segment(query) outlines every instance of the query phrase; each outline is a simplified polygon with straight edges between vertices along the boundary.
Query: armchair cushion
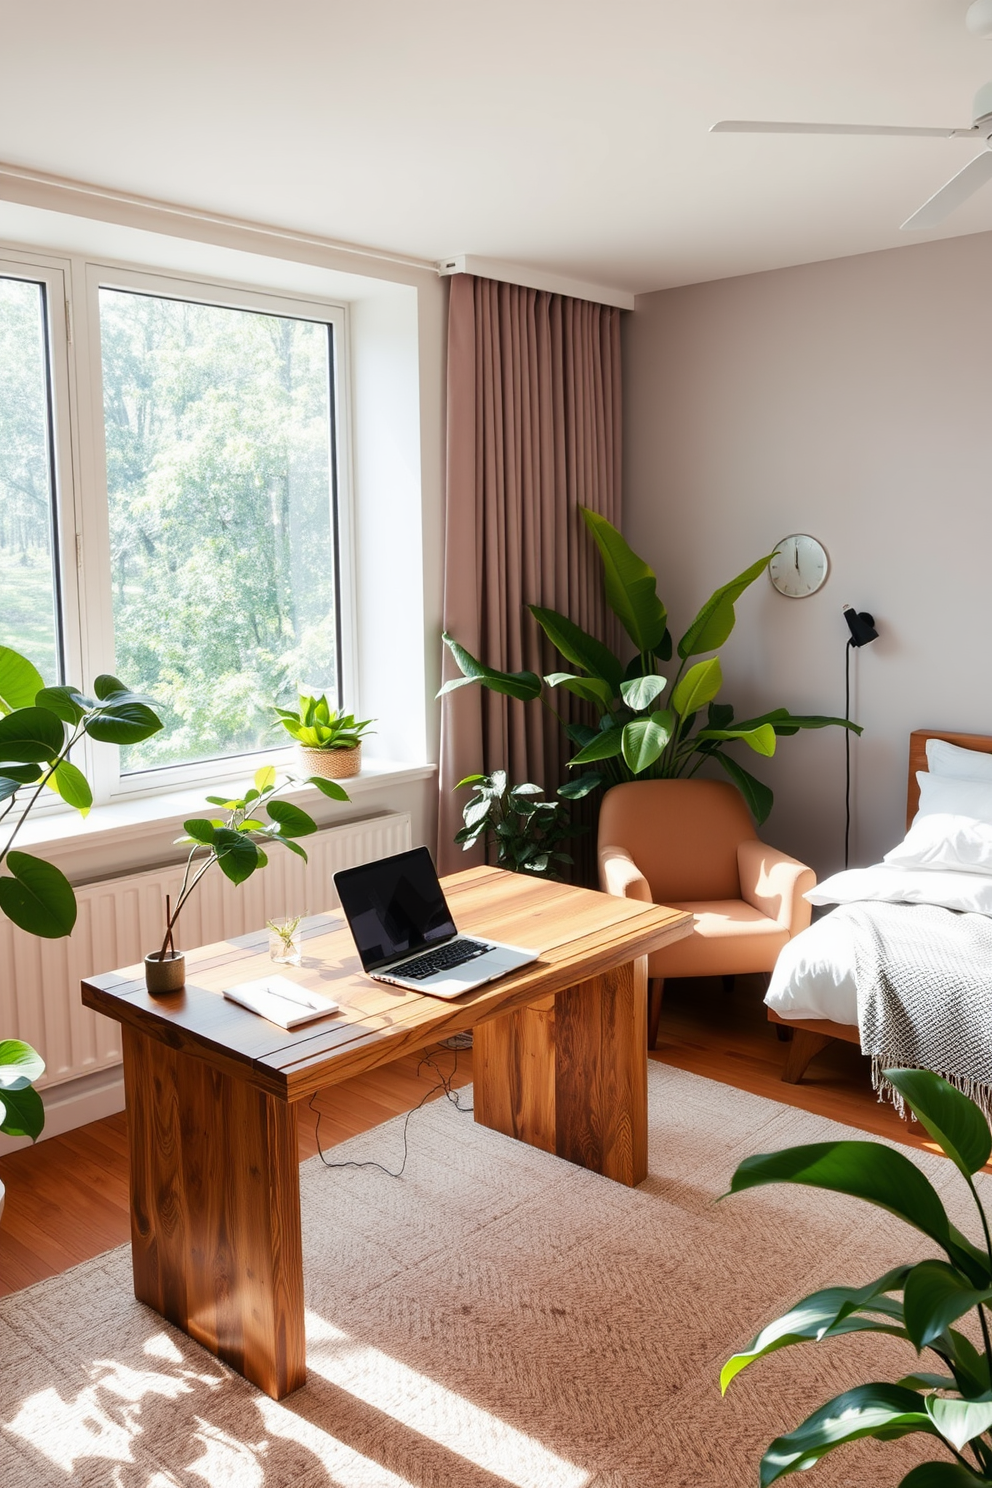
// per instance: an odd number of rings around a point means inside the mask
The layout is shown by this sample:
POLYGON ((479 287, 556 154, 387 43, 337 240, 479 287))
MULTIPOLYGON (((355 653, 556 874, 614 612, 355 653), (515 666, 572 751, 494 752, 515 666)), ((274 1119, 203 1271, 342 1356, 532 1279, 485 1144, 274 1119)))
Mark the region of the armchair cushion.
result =
POLYGON ((740 899, 716 901, 683 901, 670 906, 692 913, 694 917, 693 933, 682 940, 649 956, 649 976, 663 978, 742 974, 771 971, 780 952, 790 938, 788 930, 753 906, 740 899))

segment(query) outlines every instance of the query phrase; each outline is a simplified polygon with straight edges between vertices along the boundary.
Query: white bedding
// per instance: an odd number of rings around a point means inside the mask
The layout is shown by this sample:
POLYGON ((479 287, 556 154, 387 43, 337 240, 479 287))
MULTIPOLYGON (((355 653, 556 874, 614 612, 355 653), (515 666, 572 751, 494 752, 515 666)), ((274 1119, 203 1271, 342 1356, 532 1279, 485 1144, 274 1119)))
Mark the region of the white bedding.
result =
POLYGON ((850 926, 841 918, 830 913, 791 940, 780 953, 764 1000, 780 1017, 788 1019, 824 1019, 856 1026, 858 1021, 853 941, 850 926))
MULTIPOLYGON (((824 1019, 856 1026, 858 1022, 853 933, 844 915, 831 912, 795 937, 780 953, 764 1002, 784 1019, 824 1019)), ((889 861, 866 868, 850 870, 834 875, 805 895, 814 904, 846 905, 875 902, 929 905, 992 917, 992 873, 901 866, 889 861)), ((959 819, 944 815, 940 821, 952 824, 959 819)))

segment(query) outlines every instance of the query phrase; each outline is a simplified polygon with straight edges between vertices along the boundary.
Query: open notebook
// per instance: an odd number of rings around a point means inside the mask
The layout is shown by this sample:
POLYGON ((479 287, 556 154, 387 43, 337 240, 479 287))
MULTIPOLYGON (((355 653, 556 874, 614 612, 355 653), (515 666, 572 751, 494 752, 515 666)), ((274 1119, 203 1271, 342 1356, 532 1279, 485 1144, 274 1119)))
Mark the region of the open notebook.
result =
POLYGON ((339 1011, 338 1005, 329 999, 300 987, 283 976, 274 974, 267 977, 233 986, 223 991, 225 997, 247 1008, 287 1031, 339 1011))

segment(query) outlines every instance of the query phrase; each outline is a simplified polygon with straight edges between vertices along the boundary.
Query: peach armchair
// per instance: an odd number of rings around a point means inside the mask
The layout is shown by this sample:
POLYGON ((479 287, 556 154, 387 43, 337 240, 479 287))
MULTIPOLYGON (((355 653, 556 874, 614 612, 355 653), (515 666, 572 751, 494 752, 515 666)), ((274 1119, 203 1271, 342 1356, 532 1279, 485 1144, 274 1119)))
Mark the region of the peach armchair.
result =
POLYGON ((677 779, 633 782, 613 787, 603 799, 599 823, 598 844, 600 887, 608 893, 690 911, 695 918, 692 935, 649 956, 649 1047, 655 1047, 665 978, 770 972, 783 945, 810 923, 811 907, 802 895, 816 883, 812 869, 756 838, 751 816, 739 791, 729 782, 677 779))

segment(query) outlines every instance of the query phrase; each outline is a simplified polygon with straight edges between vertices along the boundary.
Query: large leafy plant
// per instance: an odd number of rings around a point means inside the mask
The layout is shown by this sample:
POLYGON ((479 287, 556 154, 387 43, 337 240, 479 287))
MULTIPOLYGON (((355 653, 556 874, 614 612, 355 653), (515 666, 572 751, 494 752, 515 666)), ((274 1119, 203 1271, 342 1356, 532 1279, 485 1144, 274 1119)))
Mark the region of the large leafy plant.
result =
POLYGON ((170 949, 174 950, 174 928, 182 910, 202 879, 215 864, 233 884, 241 884, 269 862, 266 848, 278 843, 307 862, 307 853, 296 839, 315 833, 319 828, 309 814, 293 803, 276 798, 281 792, 308 782, 332 800, 349 801, 346 791, 335 782, 315 775, 302 782, 287 776, 280 781, 274 766, 264 766, 255 773, 253 784, 242 797, 208 796, 206 801, 224 811, 223 817, 194 818, 184 822, 184 834, 176 843, 189 847, 183 880, 176 903, 167 907, 165 935, 159 955, 163 960, 170 949))
POLYGON ((276 708, 277 720, 303 748, 326 750, 356 748, 373 720, 356 721, 354 715, 331 709, 324 694, 318 697, 300 695, 298 711, 276 708))
POLYGON ((573 859, 559 848, 563 842, 588 830, 585 826, 572 826, 564 799, 547 800, 541 787, 529 782, 510 787, 505 770, 497 770, 488 775, 475 774, 460 781, 456 789, 469 785, 474 787, 474 793, 463 809, 464 826, 454 839, 466 852, 482 839, 488 858, 491 845, 496 847, 497 865, 511 871, 552 878, 558 877, 558 865, 572 865, 573 859))
POLYGON ((875 1142, 841 1141, 798 1147, 746 1159, 733 1175, 731 1194, 769 1183, 793 1183, 850 1195, 884 1208, 936 1242, 943 1257, 897 1267, 861 1287, 833 1286, 811 1294, 758 1334, 747 1349, 729 1359, 720 1376, 723 1391, 747 1365, 781 1348, 859 1332, 875 1332, 906 1340, 920 1354, 933 1355, 900 1380, 859 1385, 826 1403, 798 1427, 773 1441, 760 1461, 760 1488, 814 1464, 838 1447, 866 1436, 888 1441, 913 1433, 925 1433, 947 1454, 945 1459, 918 1466, 902 1479, 901 1488, 969 1488, 992 1481, 992 1361, 988 1314, 992 1301, 992 1234, 973 1176, 989 1161, 992 1144, 988 1123, 976 1105, 936 1074, 905 1068, 884 1072, 927 1131, 960 1171, 975 1203, 981 1236, 978 1245, 953 1226, 935 1189, 922 1172, 900 1151, 875 1142), (960 1325, 967 1318, 973 1325, 964 1332, 960 1325))
POLYGON ((598 727, 573 722, 563 725, 570 740, 578 747, 568 766, 594 766, 570 784, 575 798, 599 787, 629 780, 691 776, 709 759, 716 760, 742 792, 757 822, 765 821, 773 804, 773 792, 725 750, 740 743, 761 757, 774 755, 777 738, 834 724, 862 731, 844 719, 818 715, 793 715, 784 707, 738 721, 730 704, 716 701, 724 681, 718 656, 692 661, 722 647, 735 627, 735 603, 764 570, 772 554, 762 557, 708 599, 677 643, 673 643, 666 608, 658 596, 655 573, 604 517, 584 507, 581 512, 601 557, 606 600, 636 650, 626 663, 604 644, 559 612, 531 603, 530 613, 572 670, 551 672, 542 678, 530 671, 507 673, 490 668, 445 634, 444 638, 463 675, 444 684, 438 696, 474 682, 523 702, 539 698, 561 719, 544 694, 562 689, 593 705, 599 714, 598 727), (672 677, 660 669, 673 662, 672 677))
MULTIPOLYGON (((70 935, 76 920, 76 900, 70 883, 54 865, 13 847, 33 807, 47 789, 86 816, 92 803, 92 793, 84 775, 68 756, 84 736, 118 745, 139 743, 163 727, 149 699, 133 693, 117 679, 108 675, 97 676, 91 698, 72 684, 48 687, 31 661, 11 648, 0 646, 0 828, 7 833, 0 847, 0 911, 26 933, 49 939, 70 935)), ((15 1040, 0 1041, 0 1133, 37 1138, 44 1126, 44 1108, 33 1083, 44 1071, 44 1061, 28 1044, 15 1040)))

